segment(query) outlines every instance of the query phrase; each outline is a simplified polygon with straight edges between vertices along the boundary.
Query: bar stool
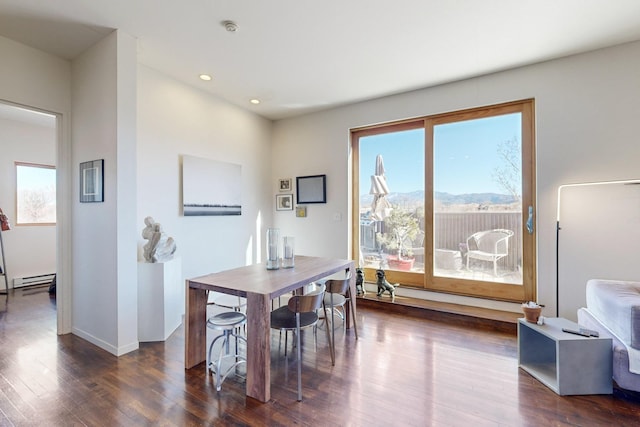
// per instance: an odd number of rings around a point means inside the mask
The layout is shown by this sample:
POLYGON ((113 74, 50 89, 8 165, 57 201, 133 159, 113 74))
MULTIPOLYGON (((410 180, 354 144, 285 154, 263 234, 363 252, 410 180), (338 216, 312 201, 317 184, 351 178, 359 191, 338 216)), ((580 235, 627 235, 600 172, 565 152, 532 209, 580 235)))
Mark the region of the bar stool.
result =
MULTIPOLYGON (((246 298, 229 294, 220 293, 214 292, 209 292, 207 304, 225 309, 233 310, 233 311, 246 313, 246 298)), ((236 333, 240 333, 240 325, 236 329, 236 333)), ((246 335, 246 323, 243 328, 246 335)))
POLYGON ((222 383, 233 369, 241 363, 246 363, 246 357, 239 354, 238 344, 238 340, 243 340, 246 348, 246 338, 237 333, 236 329, 245 324, 247 319, 245 314, 236 311, 224 312, 211 317, 207 321, 207 327, 211 329, 223 331, 223 333, 215 338, 210 345, 208 355, 207 365, 211 373, 215 373, 215 384, 217 391, 220 391, 222 383), (212 362, 212 354, 215 343, 222 338, 222 345, 216 363, 212 362), (234 358, 235 361, 225 372, 222 376, 222 361, 228 358, 234 358), (235 337, 235 352, 230 352, 230 341, 231 337, 235 337))

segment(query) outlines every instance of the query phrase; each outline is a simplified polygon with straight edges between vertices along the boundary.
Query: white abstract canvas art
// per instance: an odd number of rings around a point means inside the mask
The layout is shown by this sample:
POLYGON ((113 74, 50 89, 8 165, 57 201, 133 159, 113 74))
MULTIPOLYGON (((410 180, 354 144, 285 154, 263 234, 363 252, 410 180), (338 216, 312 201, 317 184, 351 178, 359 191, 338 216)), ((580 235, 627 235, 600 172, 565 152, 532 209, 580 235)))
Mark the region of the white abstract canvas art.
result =
POLYGON ((183 216, 208 216, 241 215, 241 165, 184 155, 182 169, 183 179, 183 216))

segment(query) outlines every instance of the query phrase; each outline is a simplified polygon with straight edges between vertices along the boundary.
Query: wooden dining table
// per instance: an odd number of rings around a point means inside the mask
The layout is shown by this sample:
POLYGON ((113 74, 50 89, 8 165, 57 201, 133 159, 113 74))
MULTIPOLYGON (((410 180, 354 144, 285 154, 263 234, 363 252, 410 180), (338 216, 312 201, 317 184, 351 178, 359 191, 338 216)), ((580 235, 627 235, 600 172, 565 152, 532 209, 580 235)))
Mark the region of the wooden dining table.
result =
MULTIPOLYGON (((213 291, 243 297, 247 300, 246 312, 247 316, 247 354, 246 395, 261 402, 269 402, 271 393, 270 356, 270 322, 271 300, 318 280, 342 271, 351 273, 351 295, 356 295, 354 262, 350 260, 305 256, 296 256, 294 268, 267 270, 264 263, 245 266, 206 275, 186 280, 185 368, 190 369, 205 361, 207 348, 206 337, 207 305, 208 291, 213 291)), ((354 312, 348 312, 345 320, 349 329, 356 313, 354 300, 354 312)))

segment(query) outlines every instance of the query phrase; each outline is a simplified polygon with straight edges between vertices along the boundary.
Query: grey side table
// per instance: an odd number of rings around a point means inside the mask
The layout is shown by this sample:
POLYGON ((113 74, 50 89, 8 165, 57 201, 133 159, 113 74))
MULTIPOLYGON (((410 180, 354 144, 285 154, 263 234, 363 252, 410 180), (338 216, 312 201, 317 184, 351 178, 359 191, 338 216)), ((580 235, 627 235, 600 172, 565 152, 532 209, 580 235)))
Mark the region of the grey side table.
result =
POLYGON ((564 318, 545 318, 545 325, 539 325, 527 322, 524 318, 518 320, 518 362, 520 367, 558 394, 565 395, 612 394, 612 340, 608 338, 585 337, 564 332, 561 328, 579 329, 579 325, 564 318))

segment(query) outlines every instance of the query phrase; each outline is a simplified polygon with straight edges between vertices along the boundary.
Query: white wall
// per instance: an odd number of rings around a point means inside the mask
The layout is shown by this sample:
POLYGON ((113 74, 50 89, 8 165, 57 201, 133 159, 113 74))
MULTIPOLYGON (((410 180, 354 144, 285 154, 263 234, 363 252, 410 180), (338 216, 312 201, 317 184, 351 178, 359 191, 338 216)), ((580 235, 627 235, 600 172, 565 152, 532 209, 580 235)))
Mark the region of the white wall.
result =
POLYGON ((295 253, 302 255, 347 258, 352 257, 349 249, 350 235, 350 216, 348 209, 351 183, 349 153, 349 114, 343 116, 341 108, 295 119, 276 122, 274 126, 274 141, 272 190, 275 194, 278 190, 276 181, 280 178, 292 178, 294 204, 296 201, 296 176, 326 174, 327 204, 307 204, 307 217, 303 218, 296 217, 295 211, 278 211, 274 213, 275 225, 281 229, 281 235, 295 235, 295 253))
MULTIPOLYGON (((275 217, 276 225, 297 237, 296 250, 309 255, 348 256, 347 247, 350 241, 348 208, 350 199, 350 160, 346 153, 349 149, 349 129, 360 126, 528 98, 536 99, 538 292, 538 300, 547 306, 545 315, 555 315, 555 256, 556 198, 558 185, 574 182, 638 178, 637 160, 640 156, 637 132, 637 122, 640 115, 640 42, 624 45, 468 80, 365 102, 274 123, 273 181, 280 177, 320 173, 328 174, 328 205, 310 205, 308 218, 300 219, 289 213, 278 212, 275 217), (341 222, 332 220, 335 213, 343 214, 341 222)), ((581 265, 562 266, 579 271, 581 265)), ((496 305, 488 302, 475 301, 479 305, 496 305)))
POLYGON ((72 105, 74 118, 72 128, 74 177, 73 196, 73 333, 78 335, 114 354, 119 355, 138 348, 137 331, 137 273, 135 240, 136 160, 135 118, 136 108, 136 40, 121 32, 115 30, 72 62, 72 105), (104 203, 80 203, 78 197, 79 190, 78 167, 80 163, 104 158, 104 203))
POLYGON ((68 113, 70 105, 70 63, 67 61, 0 36, 0 56, 2 60, 0 68, 0 99, 48 111, 62 113, 68 113))
MULTIPOLYGON (((0 119, 0 149, 2 153, 0 160, 0 207, 9 218, 13 228, 7 232, 3 232, 3 237, 9 283, 9 287, 13 287, 13 278, 45 274, 56 273, 56 225, 26 225, 16 226, 16 176, 15 161, 55 166, 56 160, 56 130, 52 120, 52 126, 45 126, 30 124, 18 120, 0 119)), ((0 281, 0 288, 4 288, 4 277, 0 281)))
POLYGON ((271 180, 271 122, 249 112, 233 106, 193 87, 188 86, 145 66, 138 66, 138 191, 137 214, 138 259, 142 260, 142 247, 146 242, 141 236, 145 217, 152 216, 177 243, 177 253, 182 259, 182 270, 184 279, 256 262, 259 256, 259 242, 263 242, 263 230, 271 224, 275 198, 271 180), (242 216, 216 216, 184 217, 181 213, 182 194, 181 163, 183 155, 193 156, 242 165, 242 216))
POLYGON ((137 156, 137 39, 118 30, 116 39, 117 53, 116 78, 117 82, 116 103, 117 126, 116 131, 117 145, 115 170, 117 175, 116 185, 117 199, 116 213, 117 225, 117 280, 118 286, 116 307, 119 355, 138 347, 137 328, 131 327, 138 322, 138 302, 136 248, 136 240, 137 156))
POLYGON ((640 184, 609 183, 596 185, 564 187, 561 192, 560 208, 559 257, 559 316, 577 321, 577 309, 586 306, 586 283, 589 279, 600 278, 623 280, 640 281, 640 264, 637 259, 637 247, 640 240, 640 184))

